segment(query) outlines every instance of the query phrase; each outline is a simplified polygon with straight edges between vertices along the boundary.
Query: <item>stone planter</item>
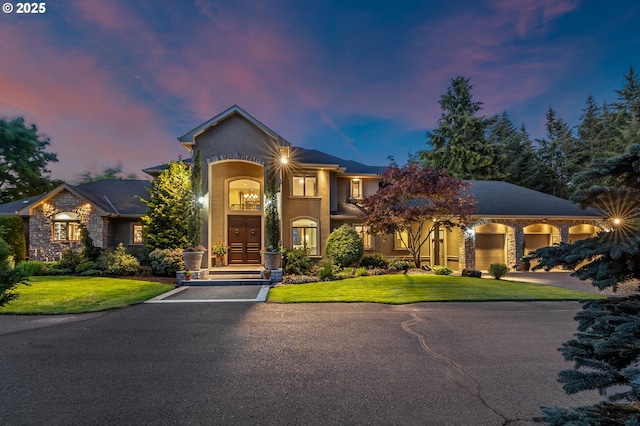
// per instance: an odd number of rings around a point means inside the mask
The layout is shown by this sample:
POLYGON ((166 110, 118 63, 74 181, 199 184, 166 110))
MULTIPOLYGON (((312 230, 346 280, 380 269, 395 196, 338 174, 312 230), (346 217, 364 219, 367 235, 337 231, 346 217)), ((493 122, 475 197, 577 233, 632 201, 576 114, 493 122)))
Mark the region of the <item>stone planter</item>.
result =
POLYGON ((273 270, 281 268, 282 264, 282 252, 271 252, 267 251, 263 253, 264 261, 264 265, 265 269, 273 270))
POLYGON ((189 252, 183 251, 183 260, 185 264, 185 269, 187 270, 196 271, 201 269, 202 261, 204 253, 203 251, 197 252, 189 252))
POLYGON ((220 267, 225 266, 224 263, 224 255, 214 255, 213 260, 214 264, 212 265, 215 267, 220 267))

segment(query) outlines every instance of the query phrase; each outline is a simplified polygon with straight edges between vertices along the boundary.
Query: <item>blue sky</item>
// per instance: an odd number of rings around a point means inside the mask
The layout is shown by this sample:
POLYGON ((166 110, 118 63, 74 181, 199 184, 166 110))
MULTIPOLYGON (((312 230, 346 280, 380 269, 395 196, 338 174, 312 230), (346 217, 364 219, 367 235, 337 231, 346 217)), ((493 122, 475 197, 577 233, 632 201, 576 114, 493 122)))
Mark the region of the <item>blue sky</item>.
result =
POLYGON ((533 137, 543 137, 544 114, 551 105, 571 125, 577 125, 587 96, 592 95, 598 103, 614 102, 630 65, 640 71, 640 2, 559 0, 397 1, 216 1, 194 0, 163 2, 150 0, 48 1, 43 14, 0 13, 0 118, 23 117, 51 139, 50 150, 58 153, 59 163, 51 165, 53 177, 71 180, 88 171, 95 173, 117 164, 143 178, 140 169, 188 155, 176 138, 236 103, 295 145, 374 165, 387 165, 390 154, 403 163, 408 153, 426 149, 426 131, 434 127, 441 113, 438 100, 457 74, 471 79, 476 100, 484 103, 483 116, 507 111, 517 125, 524 124, 533 137))

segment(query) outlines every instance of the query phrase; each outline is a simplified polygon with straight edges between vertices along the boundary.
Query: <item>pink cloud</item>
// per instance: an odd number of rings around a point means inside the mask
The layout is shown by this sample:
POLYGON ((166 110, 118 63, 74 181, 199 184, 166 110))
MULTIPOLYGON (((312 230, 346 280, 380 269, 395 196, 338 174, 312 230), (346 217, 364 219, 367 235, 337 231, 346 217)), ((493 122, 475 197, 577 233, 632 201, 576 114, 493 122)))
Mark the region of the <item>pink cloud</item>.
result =
POLYGON ((0 30, 0 48, 4 56, 13 58, 13 67, 0 67, 0 115, 8 117, 23 116, 28 123, 35 123, 41 133, 51 138, 50 150, 58 154, 59 163, 50 165, 56 178, 71 179, 92 167, 97 167, 96 173, 106 167, 121 163, 130 171, 141 175, 140 168, 154 165, 174 156, 179 149, 174 135, 167 134, 155 112, 129 95, 99 63, 97 59, 83 52, 65 51, 50 43, 45 31, 32 28, 25 30, 19 27, 3 26, 0 30))

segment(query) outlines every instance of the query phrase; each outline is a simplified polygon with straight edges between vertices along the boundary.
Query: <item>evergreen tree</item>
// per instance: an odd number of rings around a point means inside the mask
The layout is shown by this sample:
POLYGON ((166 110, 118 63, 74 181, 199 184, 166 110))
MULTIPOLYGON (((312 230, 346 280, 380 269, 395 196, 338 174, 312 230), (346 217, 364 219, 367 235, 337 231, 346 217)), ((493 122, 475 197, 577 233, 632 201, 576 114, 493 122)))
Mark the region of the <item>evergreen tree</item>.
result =
POLYGON ((438 127, 432 132, 427 132, 428 142, 432 149, 419 152, 419 156, 427 166, 439 169, 445 169, 453 176, 465 179, 482 179, 487 180, 503 178, 500 172, 500 164, 504 159, 498 152, 496 147, 488 142, 485 136, 485 132, 490 120, 475 115, 482 110, 482 102, 473 101, 472 88, 468 79, 458 76, 452 80, 446 94, 442 95, 439 103, 443 112, 438 122, 438 127))
POLYGON ((487 130, 487 139, 489 143, 497 147, 501 157, 505 157, 505 161, 500 162, 500 172, 504 177, 505 181, 536 190, 540 190, 545 186, 540 173, 541 168, 530 138, 523 125, 520 129, 516 129, 508 114, 506 112, 495 118, 487 130))
POLYGON ((200 200, 202 196, 202 175, 201 152, 199 149, 196 155, 192 162, 191 175, 191 196, 190 209, 188 228, 188 238, 192 246, 201 245, 201 233, 203 221, 202 212, 202 208, 200 200))
POLYGON ((192 200, 190 167, 181 162, 170 162, 169 167, 160 174, 152 183, 151 188, 148 189, 150 196, 148 200, 140 199, 148 208, 147 214, 142 219, 145 229, 145 244, 150 250, 161 249, 185 248, 191 244, 189 237, 189 220, 192 200))
POLYGON ((627 121, 634 119, 640 120, 640 78, 632 66, 630 67, 628 73, 624 75, 625 83, 624 87, 616 92, 618 96, 618 101, 615 105, 616 111, 627 121))
POLYGON ((0 237, 0 307, 19 297, 13 290, 17 284, 28 284, 26 275, 20 270, 13 267, 9 259, 11 255, 11 249, 7 243, 0 237))
MULTIPOLYGON (((596 390, 607 399, 594 405, 572 409, 554 407, 545 409, 543 418, 549 425, 636 425, 640 423, 640 295, 587 302, 576 318, 579 323, 576 338, 565 343, 560 350, 566 359, 574 362, 574 368, 560 372, 559 379, 567 393, 575 393, 586 390, 596 390)), ((640 169, 640 144, 630 145, 625 153, 617 157, 597 159, 583 172, 576 176, 573 182, 577 189, 573 197, 574 201, 602 209, 612 221, 611 229, 586 240, 537 249, 531 257, 539 260, 538 268, 552 268, 560 265, 577 269, 573 274, 583 280, 591 280, 592 284, 600 289, 611 288, 615 290, 620 283, 640 279, 640 169)))
POLYGON ((546 138, 538 140, 539 148, 537 152, 540 161, 543 167, 543 172, 546 176, 547 185, 543 189, 543 191, 552 195, 565 198, 569 198, 569 183, 572 175, 571 164, 569 160, 576 152, 576 141, 571 130, 566 122, 558 116, 554 109, 550 107, 546 114, 546 138))

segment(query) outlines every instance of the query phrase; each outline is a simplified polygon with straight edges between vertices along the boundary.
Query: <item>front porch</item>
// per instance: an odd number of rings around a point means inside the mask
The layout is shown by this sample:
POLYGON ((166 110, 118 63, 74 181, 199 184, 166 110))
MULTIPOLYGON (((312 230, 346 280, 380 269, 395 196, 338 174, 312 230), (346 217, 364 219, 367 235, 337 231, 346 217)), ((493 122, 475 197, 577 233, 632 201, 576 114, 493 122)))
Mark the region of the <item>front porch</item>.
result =
POLYGON ((282 270, 272 270, 270 279, 263 278, 261 272, 264 268, 259 265, 230 265, 226 266, 218 267, 207 269, 202 269, 193 272, 190 280, 185 277, 185 271, 177 271, 177 285, 200 286, 227 286, 250 285, 271 285, 282 281, 282 270))

